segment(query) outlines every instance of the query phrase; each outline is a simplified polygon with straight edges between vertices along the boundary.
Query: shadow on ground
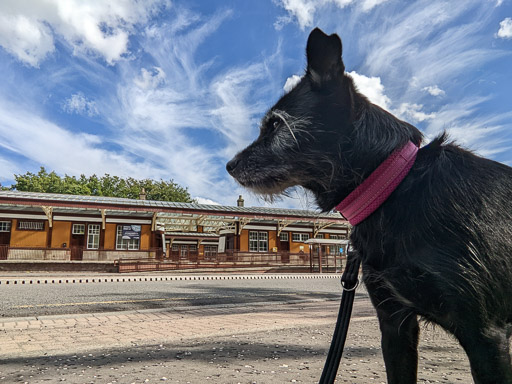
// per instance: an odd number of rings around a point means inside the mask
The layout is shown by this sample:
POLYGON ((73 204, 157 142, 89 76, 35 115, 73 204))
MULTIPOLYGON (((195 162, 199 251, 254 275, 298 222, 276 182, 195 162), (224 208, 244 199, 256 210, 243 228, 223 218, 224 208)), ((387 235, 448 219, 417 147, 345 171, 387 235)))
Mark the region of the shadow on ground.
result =
MULTIPOLYGON (((274 383, 295 380, 299 382, 315 382, 321 371, 331 336, 331 326, 318 328, 305 327, 289 330, 275 330, 242 335, 200 339, 171 345, 165 344, 139 346, 135 345, 126 349, 105 349, 85 354, 61 355, 14 359, 4 359, 0 367, 0 382, 11 383, 51 383, 55 382, 78 383, 140 383, 173 380, 173 382, 202 382, 211 379, 224 383, 240 382, 245 383, 259 382, 266 383, 274 383), (284 380, 289 374, 296 379, 284 380)), ((374 348, 359 348, 348 351, 349 355, 356 359, 374 358, 377 352, 374 348)))

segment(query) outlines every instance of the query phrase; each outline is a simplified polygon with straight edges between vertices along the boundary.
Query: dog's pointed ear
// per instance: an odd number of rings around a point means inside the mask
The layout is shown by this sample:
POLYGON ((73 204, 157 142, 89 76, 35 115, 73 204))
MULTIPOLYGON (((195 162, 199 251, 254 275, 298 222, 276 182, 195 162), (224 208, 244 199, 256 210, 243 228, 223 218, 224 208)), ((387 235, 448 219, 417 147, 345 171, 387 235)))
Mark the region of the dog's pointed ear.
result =
POLYGON ((315 28, 310 34, 308 39, 306 52, 307 56, 307 72, 311 77, 313 81, 319 84, 325 81, 342 77, 345 69, 342 59, 342 44, 341 40, 337 34, 326 35, 321 29, 315 28))

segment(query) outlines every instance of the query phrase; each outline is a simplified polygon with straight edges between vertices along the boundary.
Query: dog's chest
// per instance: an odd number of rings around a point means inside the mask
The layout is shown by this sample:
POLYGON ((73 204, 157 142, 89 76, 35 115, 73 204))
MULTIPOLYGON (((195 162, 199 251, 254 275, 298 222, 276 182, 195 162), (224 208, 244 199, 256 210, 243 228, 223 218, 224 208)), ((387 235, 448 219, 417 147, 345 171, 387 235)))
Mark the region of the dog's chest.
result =
POLYGON ((449 301, 449 296, 443 291, 442 287, 437 278, 430 273, 415 266, 406 264, 402 264, 388 265, 379 267, 363 262, 363 280, 373 303, 376 308, 385 307, 389 306, 393 312, 397 308, 401 308, 409 310, 426 318, 438 321, 445 317, 447 308, 453 306, 449 301))

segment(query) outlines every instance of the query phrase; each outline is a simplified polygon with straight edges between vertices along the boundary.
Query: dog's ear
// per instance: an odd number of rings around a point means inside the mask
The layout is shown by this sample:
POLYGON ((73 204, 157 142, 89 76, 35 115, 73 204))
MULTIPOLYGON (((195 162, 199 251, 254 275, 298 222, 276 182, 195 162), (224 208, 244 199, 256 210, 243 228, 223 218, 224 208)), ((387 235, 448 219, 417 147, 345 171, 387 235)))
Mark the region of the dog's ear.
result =
POLYGON ((336 79, 342 77, 345 69, 342 59, 342 44, 341 40, 337 34, 327 35, 319 28, 315 28, 310 34, 308 39, 306 52, 307 56, 307 71, 314 82, 319 84, 325 81, 336 79))

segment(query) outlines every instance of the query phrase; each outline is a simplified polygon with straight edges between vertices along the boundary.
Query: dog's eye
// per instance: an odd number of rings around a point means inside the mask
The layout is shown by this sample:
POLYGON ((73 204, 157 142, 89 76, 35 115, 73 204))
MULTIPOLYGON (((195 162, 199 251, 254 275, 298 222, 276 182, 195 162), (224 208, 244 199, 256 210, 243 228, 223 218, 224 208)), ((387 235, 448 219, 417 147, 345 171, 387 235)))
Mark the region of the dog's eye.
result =
POLYGON ((279 119, 272 119, 270 122, 270 128, 272 129, 276 129, 278 128, 280 123, 279 119))

